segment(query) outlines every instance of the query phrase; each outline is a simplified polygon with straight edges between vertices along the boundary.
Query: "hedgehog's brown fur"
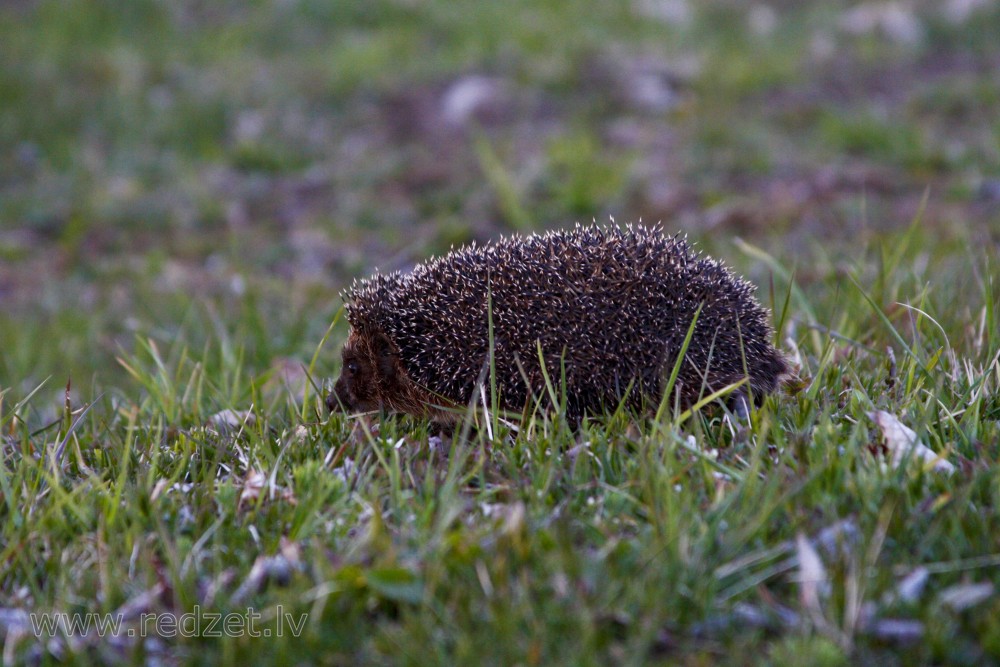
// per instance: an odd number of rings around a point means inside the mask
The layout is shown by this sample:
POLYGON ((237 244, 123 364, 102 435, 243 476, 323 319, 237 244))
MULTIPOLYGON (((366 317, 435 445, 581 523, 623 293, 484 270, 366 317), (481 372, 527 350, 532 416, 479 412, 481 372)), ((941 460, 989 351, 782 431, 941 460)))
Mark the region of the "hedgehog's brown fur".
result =
POLYGON ((409 275, 379 274, 353 285, 346 294, 351 332, 343 353, 343 371, 326 403, 333 410, 364 411, 381 409, 429 417, 442 422, 455 421, 453 408, 467 404, 489 365, 489 317, 492 313, 495 381, 502 407, 519 411, 534 397, 549 403, 538 347, 551 383, 565 394, 567 416, 574 422, 586 414, 614 408, 622 402, 635 411, 657 406, 696 311, 702 307, 671 398, 686 408, 714 391, 748 378, 749 390, 757 400, 776 389, 788 365, 771 344, 767 312, 753 297, 754 286, 734 276, 722 263, 695 253, 682 237, 663 235, 659 228, 578 226, 574 230, 506 239, 480 247, 474 244, 417 266, 409 275))

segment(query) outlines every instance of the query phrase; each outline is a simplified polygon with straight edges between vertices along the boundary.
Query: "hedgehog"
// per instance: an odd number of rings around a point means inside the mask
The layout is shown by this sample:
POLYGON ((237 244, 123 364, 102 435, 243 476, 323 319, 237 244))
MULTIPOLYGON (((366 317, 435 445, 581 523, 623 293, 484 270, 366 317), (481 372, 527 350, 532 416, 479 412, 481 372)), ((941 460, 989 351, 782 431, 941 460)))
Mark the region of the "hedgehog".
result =
POLYGON ((470 401, 480 399, 480 387, 495 388, 500 407, 515 412, 538 404, 552 409, 553 393, 571 423, 621 407, 648 413, 666 399, 686 409, 719 390, 738 385, 729 395, 730 406, 745 417, 750 396, 756 404, 779 387, 789 365, 771 343, 770 313, 754 298, 755 286, 733 274, 723 263, 695 251, 682 235, 666 235, 659 226, 611 225, 508 237, 481 246, 474 243, 417 265, 410 273, 377 273, 344 291, 350 331, 342 352, 342 371, 325 402, 331 411, 403 413, 430 418, 439 425, 452 425, 470 401), (693 321, 694 329, 672 386, 669 381, 693 321))

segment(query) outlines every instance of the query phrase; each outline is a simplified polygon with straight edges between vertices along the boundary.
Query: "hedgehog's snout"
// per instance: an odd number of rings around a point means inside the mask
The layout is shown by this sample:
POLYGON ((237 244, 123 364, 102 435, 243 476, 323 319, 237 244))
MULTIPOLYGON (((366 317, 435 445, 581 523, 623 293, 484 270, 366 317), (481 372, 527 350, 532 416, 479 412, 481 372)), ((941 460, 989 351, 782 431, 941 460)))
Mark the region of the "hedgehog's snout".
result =
POLYGON ((346 407, 341 400, 336 389, 335 389, 326 396, 325 403, 330 413, 341 411, 341 406, 346 407))
POLYGON ((341 375, 336 382, 331 392, 326 396, 325 403, 331 413, 344 411, 349 412, 353 411, 355 407, 352 395, 347 385, 345 378, 341 375))
POLYGON ((379 409, 381 405, 379 389, 379 378, 374 370, 373 365, 367 356, 358 354, 354 346, 350 342, 345 346, 342 356, 342 370, 325 402, 331 412, 362 412, 379 409))

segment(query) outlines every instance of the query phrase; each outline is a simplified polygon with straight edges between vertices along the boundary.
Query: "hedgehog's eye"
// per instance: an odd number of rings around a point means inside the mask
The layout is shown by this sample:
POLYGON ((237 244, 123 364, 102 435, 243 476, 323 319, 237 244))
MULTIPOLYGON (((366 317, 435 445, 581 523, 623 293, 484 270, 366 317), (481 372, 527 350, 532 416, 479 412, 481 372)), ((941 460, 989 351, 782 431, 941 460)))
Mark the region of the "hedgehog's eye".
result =
POLYGON ((348 374, 353 375, 357 373, 359 369, 358 363, 354 361, 350 361, 346 363, 345 368, 348 374))

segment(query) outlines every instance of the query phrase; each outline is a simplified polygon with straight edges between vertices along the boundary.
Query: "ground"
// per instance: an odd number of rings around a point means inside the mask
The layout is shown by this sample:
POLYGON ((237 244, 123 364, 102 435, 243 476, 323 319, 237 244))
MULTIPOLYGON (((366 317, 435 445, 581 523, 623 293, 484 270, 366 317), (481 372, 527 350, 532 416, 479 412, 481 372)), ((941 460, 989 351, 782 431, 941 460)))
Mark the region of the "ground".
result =
POLYGON ((1000 212, 1000 4, 987 0, 866 3, 637 0, 287 2, 17 1, 0 7, 0 616, 5 660, 182 663, 283 659, 317 663, 454 664, 981 664, 1000 661, 1000 509, 1000 380, 997 275, 1000 212), (600 416, 574 434, 555 414, 508 425, 476 413, 477 427, 441 440, 418 420, 327 417, 321 385, 336 375, 346 330, 339 290, 375 269, 404 269, 455 244, 609 218, 662 222, 754 281, 798 375, 743 425, 716 409, 644 419, 622 414, 600 416), (98 613, 124 622, 117 632, 39 639, 30 614, 98 613), (262 613, 261 627, 283 636, 169 632, 169 620, 262 613), (932 454, 904 461, 915 439, 932 454), (298 638, 284 624, 305 616, 298 638))

